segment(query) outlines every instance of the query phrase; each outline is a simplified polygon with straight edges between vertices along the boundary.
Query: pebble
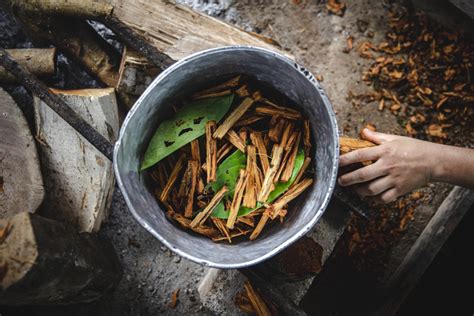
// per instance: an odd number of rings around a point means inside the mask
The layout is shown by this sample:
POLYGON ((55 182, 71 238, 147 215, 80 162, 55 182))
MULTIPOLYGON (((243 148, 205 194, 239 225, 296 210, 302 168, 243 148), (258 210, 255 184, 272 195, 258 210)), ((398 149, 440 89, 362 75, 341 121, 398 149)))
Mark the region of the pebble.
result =
POLYGON ((181 261, 181 257, 179 256, 175 256, 175 258, 173 260, 174 263, 179 263, 181 261))

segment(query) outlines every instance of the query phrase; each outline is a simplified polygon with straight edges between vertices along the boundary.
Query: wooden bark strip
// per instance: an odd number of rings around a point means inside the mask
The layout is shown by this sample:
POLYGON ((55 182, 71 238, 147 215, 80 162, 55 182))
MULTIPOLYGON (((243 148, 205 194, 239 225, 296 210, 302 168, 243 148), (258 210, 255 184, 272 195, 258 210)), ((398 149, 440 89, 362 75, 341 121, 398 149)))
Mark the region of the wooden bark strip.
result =
POLYGON ((288 141, 293 130, 294 125, 292 122, 288 122, 285 127, 285 129, 284 129, 280 140, 279 143, 283 148, 286 148, 288 141))
POLYGON ((216 218, 211 218, 212 222, 221 233, 222 235, 226 237, 229 243, 232 243, 232 240, 228 229, 225 225, 222 219, 216 218))
POLYGON ((214 238, 219 235, 217 230, 216 230, 211 227, 203 225, 192 226, 191 220, 178 213, 172 211, 167 213, 168 216, 177 222, 182 226, 185 228, 190 229, 197 233, 205 236, 210 238, 214 238))
POLYGON ((241 117, 234 125, 234 127, 236 127, 247 126, 263 119, 265 117, 263 116, 257 115, 253 113, 248 113, 248 114, 241 117))
POLYGON ((186 198, 189 191, 192 180, 192 169, 191 165, 188 160, 188 162, 185 171, 180 183, 178 193, 178 198, 186 198))
POLYGON ((209 203, 204 210, 199 213, 190 224, 190 227, 193 228, 205 222, 205 221, 220 202, 228 191, 228 188, 225 186, 223 186, 220 191, 216 192, 216 194, 214 195, 209 203))
POLYGON ((255 170, 256 166, 256 149, 254 145, 249 145, 248 147, 246 173, 247 171, 247 181, 243 203, 243 206, 251 208, 255 208, 256 204, 256 194, 261 191, 256 191, 256 179, 255 181, 257 170, 255 170))
POLYGON ((27 122, 21 110, 7 92, 0 88, 0 188, 0 219, 9 217, 21 212, 35 212, 42 202, 44 198, 44 190, 43 181, 40 169, 40 163, 34 140, 27 122))
POLYGON ((273 181, 276 174, 280 166, 281 161, 283 152, 283 147, 278 145, 274 145, 273 149, 272 159, 270 167, 266 171, 264 180, 257 200, 262 203, 265 203, 272 189, 273 185, 273 181))
POLYGON ((164 187, 160 196, 160 200, 163 202, 169 201, 168 200, 170 192, 173 187, 182 168, 184 164, 184 162, 186 155, 182 154, 172 170, 172 171, 164 187))
POLYGON ((228 141, 238 149, 243 152, 245 153, 246 151, 246 146, 244 142, 234 130, 230 129, 226 134, 225 137, 228 141))
MULTIPOLYGON (((35 117, 38 143, 39 147, 46 191, 44 216, 73 224, 81 232, 96 232, 107 215, 110 204, 115 181, 111 162, 42 101, 35 97, 35 117)), ((99 134, 112 143, 116 140, 119 129, 118 111, 114 91, 111 87, 106 89, 60 90, 50 90, 56 95, 60 95, 69 104, 70 108, 93 127, 99 134)))
POLYGON ((193 213, 193 202, 194 200, 197 183, 198 176, 199 166, 198 162, 194 160, 190 160, 188 163, 189 167, 190 165, 191 173, 191 180, 190 187, 187 193, 187 201, 185 209, 184 216, 187 218, 191 218, 193 213))
POLYGON ((207 183, 212 182, 216 180, 217 158, 217 144, 216 140, 213 136, 216 126, 216 121, 209 121, 206 125, 206 161, 207 183))
MULTIPOLYGON (((282 119, 277 116, 273 116, 271 121, 276 121, 272 127, 270 129, 268 133, 268 137, 275 143, 280 143, 282 133, 285 127, 286 120, 282 119)), ((272 122, 270 123, 272 126, 272 122)))
POLYGON ((371 142, 366 140, 364 140, 346 137, 341 136, 340 138, 339 136, 339 142, 340 150, 341 154, 344 154, 350 152, 354 150, 370 147, 376 146, 377 145, 371 142))
POLYGON ((270 217, 269 218, 268 212, 265 211, 256 226, 249 238, 250 240, 254 240, 259 236, 266 224, 270 217))
POLYGON ((243 142, 245 144, 247 143, 248 137, 248 129, 246 127, 242 127, 239 131, 238 134, 240 138, 243 142))
POLYGON ((231 151, 233 147, 232 146, 230 143, 226 142, 223 146, 220 147, 217 153, 217 163, 218 163, 223 160, 226 155, 231 151))
POLYGON ((233 92, 230 90, 224 90, 224 91, 209 93, 210 94, 205 94, 197 96, 193 96, 192 98, 193 100, 197 100, 209 98, 224 96, 231 94, 233 92))
POLYGON ((0 267, 7 266, 5 273, 0 279, 0 303, 7 305, 18 305, 73 304, 97 300, 104 294, 110 291, 119 283, 122 273, 119 261, 110 242, 94 234, 84 233, 79 234, 68 225, 33 214, 24 212, 18 214, 7 220, 0 220, 0 227, 5 227, 8 222, 10 229, 0 246, 0 267))
POLYGON ((290 202, 297 197, 313 183, 313 179, 307 178, 297 184, 293 186, 287 191, 279 198, 268 208, 271 213, 271 218, 273 219, 277 217, 282 209, 290 202))
POLYGON ((179 60, 196 52, 215 47, 238 45, 248 45, 266 48, 287 55, 285 52, 245 32, 217 19, 195 11, 186 6, 167 1, 155 0, 106 0, 114 6, 113 15, 124 24, 130 27, 158 50, 175 60, 179 60))
POLYGON ((206 96, 212 94, 224 91, 229 91, 229 93, 231 92, 230 88, 234 88, 238 86, 240 81, 241 75, 234 77, 227 81, 223 83, 205 90, 201 91, 198 92, 192 95, 192 98, 198 99, 206 96))
POLYGON ((216 130, 213 135, 214 138, 222 139, 227 133, 234 125, 245 113, 253 104, 254 100, 250 98, 245 98, 232 112, 216 130))
POLYGON ((288 182, 290 179, 293 172, 294 167, 296 159, 298 153, 300 138, 301 138, 301 134, 302 133, 298 132, 297 137, 290 154, 289 159, 286 163, 280 179, 281 179, 282 182, 288 182))
POLYGON ((255 107, 255 112, 259 114, 274 116, 272 115, 277 115, 292 120, 300 120, 302 116, 299 112, 294 112, 294 110, 286 108, 278 108, 271 106, 263 105, 255 107))
POLYGON ((264 141, 260 132, 251 132, 250 134, 250 138, 253 145, 256 146, 258 153, 258 157, 261 163, 262 168, 264 173, 266 173, 270 165, 266 148, 264 141))
POLYGON ((250 94, 248 90, 248 87, 246 83, 245 85, 244 85, 235 91, 235 92, 238 96, 242 98, 244 97, 248 97, 250 94))
POLYGON ((244 284, 245 289, 248 297, 253 308, 254 309, 257 316, 270 316, 272 315, 269 308, 267 306, 263 299, 258 292, 254 289, 249 281, 246 281, 244 284))
POLYGON ((102 19, 112 14, 113 8, 110 4, 105 3, 101 1, 67 0, 27 0, 29 1, 21 0, 5 0, 6 4, 10 7, 13 12, 19 12, 32 15, 56 15, 78 17, 85 19, 102 19))
MULTIPOLYGON (((32 48, 28 49, 8 49, 6 50, 10 55, 13 58, 30 72, 37 76, 41 77, 52 76, 55 74, 56 48, 39 48, 41 49, 32 48)), ((4 68, 0 66, 0 83, 16 83, 18 82, 17 78, 10 73, 4 68)))
POLYGON ((236 185, 235 186, 235 190, 230 210, 228 219, 227 220, 227 224, 226 224, 228 228, 233 229, 237 218, 238 212, 240 208, 247 181, 247 173, 245 169, 241 169, 239 174, 239 178, 236 185))
POLYGON ((310 124, 309 120, 305 120, 304 122, 303 137, 303 142, 304 146, 305 156, 310 156, 311 146, 312 148, 311 141, 311 135, 310 124))

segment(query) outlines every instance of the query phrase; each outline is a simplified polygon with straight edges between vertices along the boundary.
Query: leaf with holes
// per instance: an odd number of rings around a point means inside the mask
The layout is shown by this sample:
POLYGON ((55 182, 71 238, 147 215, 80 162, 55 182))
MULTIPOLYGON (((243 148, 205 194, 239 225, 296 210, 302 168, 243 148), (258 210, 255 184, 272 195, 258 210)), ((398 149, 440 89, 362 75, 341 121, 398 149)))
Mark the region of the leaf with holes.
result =
POLYGON ((233 100, 233 93, 228 96, 204 99, 192 102, 182 107, 174 117, 161 123, 153 136, 145 153, 143 161, 141 166, 141 170, 149 168, 188 143, 197 138, 205 134, 205 126, 208 121, 213 120, 219 122, 229 110, 233 100))

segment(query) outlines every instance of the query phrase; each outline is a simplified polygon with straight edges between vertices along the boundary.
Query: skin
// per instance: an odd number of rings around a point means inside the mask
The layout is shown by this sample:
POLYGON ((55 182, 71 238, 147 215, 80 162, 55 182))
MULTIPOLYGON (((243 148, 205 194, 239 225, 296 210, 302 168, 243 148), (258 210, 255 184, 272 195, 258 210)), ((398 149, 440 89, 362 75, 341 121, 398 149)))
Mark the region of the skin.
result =
POLYGON ((443 145, 406 137, 379 133, 364 128, 362 137, 378 145, 378 146, 356 150, 340 157, 340 167, 346 166, 355 163, 367 161, 375 161, 370 165, 340 176, 338 181, 341 186, 352 186, 359 195, 372 197, 380 203, 387 203, 408 192, 425 185, 430 182, 445 182, 474 189, 474 149, 465 148, 443 145))

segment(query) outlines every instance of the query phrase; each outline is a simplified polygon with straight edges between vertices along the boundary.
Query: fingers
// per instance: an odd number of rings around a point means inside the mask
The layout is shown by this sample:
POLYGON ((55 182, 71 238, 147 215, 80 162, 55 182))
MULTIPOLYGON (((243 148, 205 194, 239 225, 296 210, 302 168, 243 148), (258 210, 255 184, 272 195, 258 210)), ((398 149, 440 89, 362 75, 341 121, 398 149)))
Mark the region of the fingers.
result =
POLYGON ((374 200, 375 201, 379 203, 389 203, 395 200, 401 194, 399 194, 397 189, 396 188, 392 188, 378 195, 373 198, 374 200))
POLYGON ((339 162, 339 166, 341 167, 355 163, 360 162, 376 160, 383 154, 383 149, 379 145, 374 147, 370 147, 356 150, 340 156, 339 162))
POLYGON ((355 188, 354 189, 359 195, 364 196, 376 196, 393 187, 393 182, 390 177, 385 176, 385 177, 378 178, 368 183, 359 185, 355 188))
MULTIPOLYGON (((355 184, 360 183, 366 182, 382 176, 385 176, 387 173, 386 169, 381 167, 381 164, 378 160, 377 162, 368 166, 361 168, 349 173, 343 175, 339 177, 339 184, 343 186, 347 186, 355 184)), ((364 160, 371 160, 376 158, 366 159, 364 160)), ((344 155, 345 157, 351 153, 344 155)))
POLYGON ((366 128, 362 131, 362 137, 365 139, 377 144, 381 144, 386 142, 391 141, 397 138, 397 136, 395 135, 386 134, 373 131, 366 128))

